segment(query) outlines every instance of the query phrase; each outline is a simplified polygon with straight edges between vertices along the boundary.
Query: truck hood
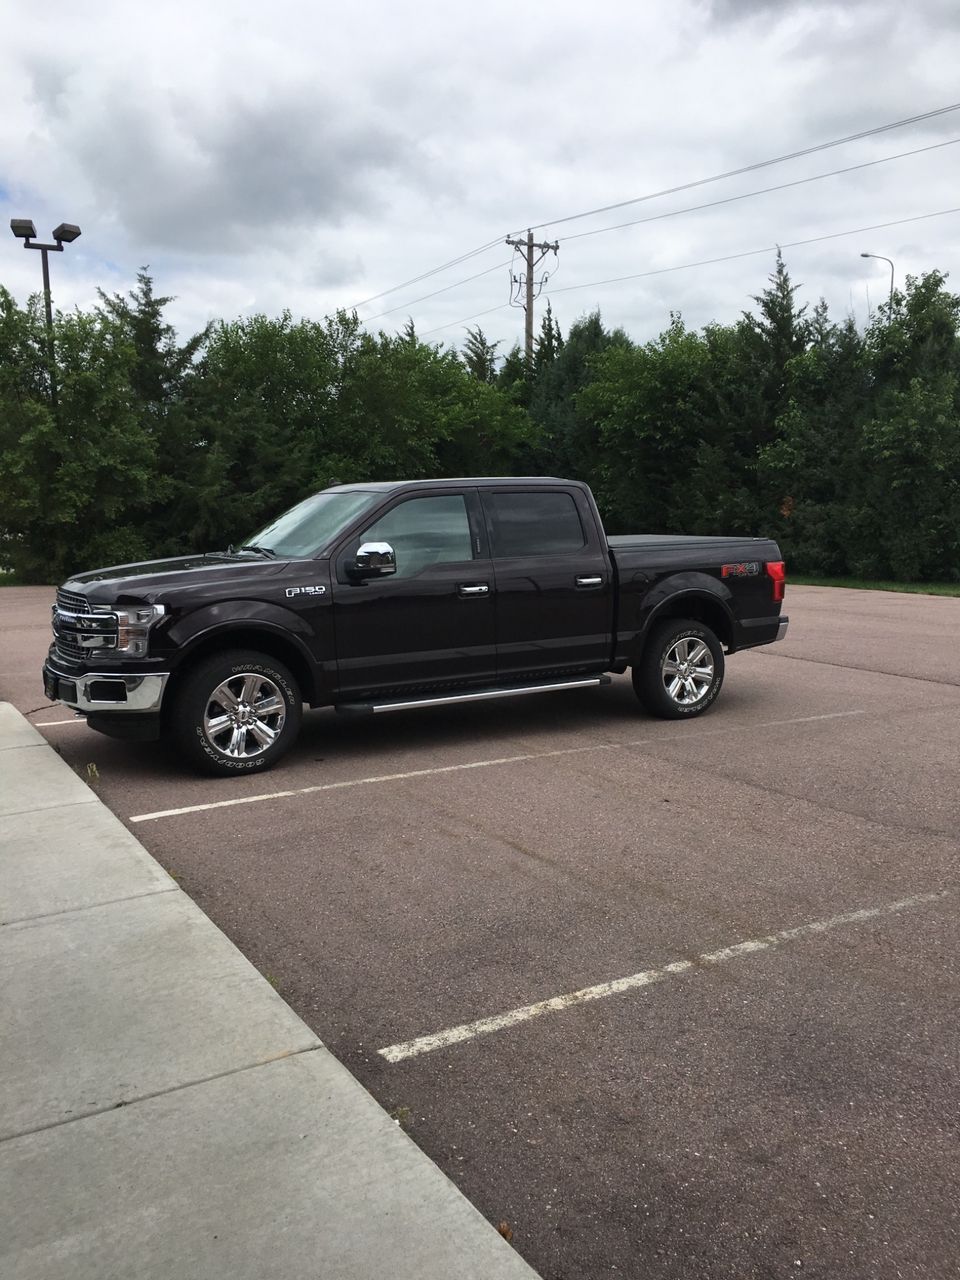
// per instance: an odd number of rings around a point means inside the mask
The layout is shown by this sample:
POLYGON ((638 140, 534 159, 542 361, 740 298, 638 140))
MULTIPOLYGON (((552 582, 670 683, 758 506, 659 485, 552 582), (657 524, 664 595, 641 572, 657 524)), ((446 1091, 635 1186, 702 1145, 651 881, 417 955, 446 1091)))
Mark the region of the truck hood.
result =
POLYGON ((84 596, 92 603, 113 604, 127 600, 160 603, 169 595, 185 589, 190 591, 215 589, 220 583, 238 587, 252 586, 281 572, 289 562, 262 559, 247 555, 216 554, 182 557, 107 567, 75 575, 63 584, 62 590, 84 596))

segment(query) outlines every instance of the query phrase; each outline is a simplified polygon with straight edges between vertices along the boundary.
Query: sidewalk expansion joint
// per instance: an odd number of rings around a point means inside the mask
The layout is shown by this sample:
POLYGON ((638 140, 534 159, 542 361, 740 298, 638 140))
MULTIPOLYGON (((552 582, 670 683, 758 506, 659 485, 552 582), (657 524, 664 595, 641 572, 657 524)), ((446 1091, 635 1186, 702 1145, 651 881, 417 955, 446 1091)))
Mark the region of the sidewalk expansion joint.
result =
POLYGON ((85 798, 70 801, 61 805, 51 805, 43 807, 31 806, 21 810, 9 811, 0 813, 0 821, 10 818, 32 814, 42 814, 80 805, 85 805, 98 800, 106 807, 105 803, 96 794, 91 791, 89 799, 85 798))
POLYGON ((69 915, 73 915, 107 906, 153 896, 164 893, 183 892, 176 883, 166 886, 158 886, 138 893, 100 900, 75 907, 67 907, 57 911, 43 912, 33 915, 6 920, 0 920, 0 930, 17 925, 24 925, 69 915))
POLYGON ((326 1048, 320 1040, 316 1044, 300 1049, 285 1050, 261 1060, 173 1085, 167 1088, 136 1095, 59 1120, 0 1135, 0 1145, 39 1133, 90 1120, 164 1096, 177 1093, 218 1080, 265 1067, 282 1060, 305 1055, 326 1048))

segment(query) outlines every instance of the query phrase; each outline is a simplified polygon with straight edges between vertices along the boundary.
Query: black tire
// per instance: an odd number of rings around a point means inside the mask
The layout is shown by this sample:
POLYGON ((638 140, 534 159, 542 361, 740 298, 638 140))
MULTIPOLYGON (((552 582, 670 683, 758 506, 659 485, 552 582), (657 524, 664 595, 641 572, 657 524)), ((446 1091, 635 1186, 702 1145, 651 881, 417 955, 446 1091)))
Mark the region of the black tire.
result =
POLYGON ((296 741, 302 718, 302 696, 295 677, 284 664, 266 654, 251 650, 231 650, 202 659, 197 666, 182 676, 175 693, 168 733, 179 751, 197 770, 221 776, 241 776, 265 771, 275 764, 296 741))
POLYGON ((711 629, 697 620, 670 618, 656 625, 648 638, 639 662, 633 666, 632 677, 635 691, 645 709, 655 716, 668 719, 686 719, 701 715, 712 705, 719 693, 723 682, 725 667, 722 645, 711 629))

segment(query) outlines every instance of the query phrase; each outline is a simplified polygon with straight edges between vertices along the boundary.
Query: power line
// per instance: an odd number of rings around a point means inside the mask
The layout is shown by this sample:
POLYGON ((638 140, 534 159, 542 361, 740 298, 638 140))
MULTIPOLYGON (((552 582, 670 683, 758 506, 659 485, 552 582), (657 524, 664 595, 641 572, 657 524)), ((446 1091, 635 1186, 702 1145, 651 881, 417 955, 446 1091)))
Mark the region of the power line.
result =
MULTIPOLYGON (((714 265, 771 252, 775 250, 802 246, 869 231, 902 225, 960 212, 960 207, 930 213, 807 239, 725 255, 715 258, 656 269, 651 271, 548 290, 548 296, 558 293, 622 282, 705 266, 714 265)), ((504 303, 454 321, 435 326, 419 335, 425 337, 441 330, 457 326, 507 308, 508 304, 504 303)))
POLYGON ((421 338, 450 327, 455 327, 473 320, 508 308, 509 303, 503 303, 483 311, 476 313, 453 322, 448 322, 444 324, 436 326, 418 335, 421 338))
POLYGON ((960 206, 940 211, 820 236, 797 241, 765 246, 754 250, 744 251, 709 259, 638 273, 549 290, 551 296, 558 293, 628 281, 704 266, 712 265, 763 254, 776 250, 803 246, 843 237, 907 224, 960 212, 960 206))
MULTIPOLYGON (((529 225, 534 228, 568 222, 689 190, 855 141, 937 117, 960 109, 960 102, 858 132, 842 138, 761 161, 716 175, 561 218, 529 225)), ((411 286, 484 253, 502 243, 504 237, 498 237, 407 280, 357 302, 345 310, 354 311, 374 301, 411 286)), ((397 307, 370 319, 376 319, 403 308, 397 307)), ((619 224, 625 227, 635 223, 619 224)))
MULTIPOLYGON (((951 146, 960 144, 960 137, 942 142, 796 180, 684 208, 570 235, 563 238, 562 243, 683 215, 716 207, 842 175, 951 146)), ((482 277, 511 264, 505 262, 422 296, 364 319, 365 324, 407 308, 482 277)), ((445 265, 449 266, 477 255, 477 250, 445 265)), ((422 279, 437 273, 445 267, 424 274, 416 279, 422 279)), ((484 251, 500 242, 496 241, 484 247, 484 251)), ((396 286, 379 297, 405 286, 396 286)))
POLYGON ((501 244, 504 238, 498 237, 445 263, 408 280, 367 298, 345 309, 352 311, 399 290, 413 285, 462 263, 501 244))
POLYGON ((554 226, 622 208, 717 182, 856 141, 881 133, 937 117, 960 109, 960 102, 858 132, 844 137, 747 165, 709 177, 679 185, 560 218, 549 219, 529 225, 534 229, 546 226, 554 226))
POLYGON ((700 211, 807 184, 824 179, 849 173, 960 143, 960 137, 947 141, 808 177, 729 197, 622 223, 581 232, 563 238, 561 243, 647 223, 670 218, 693 212, 700 211))
POLYGON ((507 260, 464 279, 422 296, 414 299, 373 316, 364 319, 362 323, 368 323, 399 311, 405 310, 409 307, 470 282, 509 266, 511 260, 507 260))
MULTIPOLYGON (((564 217, 530 225, 537 228, 577 220, 703 186, 843 145, 898 128, 936 118, 960 109, 960 102, 894 121, 810 147, 798 150, 705 178, 564 217)), ((440 265, 356 303, 350 310, 355 310, 373 301, 413 285, 471 259, 501 243, 502 238, 498 237, 440 265)), ((694 211, 765 193, 853 170, 934 149, 938 146, 953 145, 952 141, 871 162, 792 183, 766 189, 721 201, 713 202, 663 215, 657 217, 677 216, 682 213, 694 211)), ((388 310, 367 319, 374 320, 416 304, 437 294, 471 281, 500 268, 495 267, 470 277, 405 304, 388 310)), ((641 219, 611 227, 567 237, 566 239, 578 238, 583 235, 595 234, 639 224, 657 218, 641 219)), ((566 286, 571 289, 585 286, 566 286)), ((626 279, 639 277, 621 277, 626 279)))

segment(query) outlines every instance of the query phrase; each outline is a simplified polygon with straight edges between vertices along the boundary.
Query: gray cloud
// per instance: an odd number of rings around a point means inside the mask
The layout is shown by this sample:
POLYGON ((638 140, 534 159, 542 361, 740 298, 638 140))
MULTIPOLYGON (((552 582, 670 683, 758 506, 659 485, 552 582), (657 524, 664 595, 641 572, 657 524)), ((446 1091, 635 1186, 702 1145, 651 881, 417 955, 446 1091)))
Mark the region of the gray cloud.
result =
MULTIPOLYGON (((776 22, 791 11, 804 10, 813 14, 819 13, 830 16, 836 13, 840 7, 835 0, 707 0, 711 17, 718 22, 737 22, 763 15, 776 22)), ((847 12, 868 8, 872 0, 843 0, 847 12)))
MULTIPOLYGON (((556 0, 548 14, 497 0, 471 11, 437 0, 402 6, 383 0, 334 7, 273 0, 268 14, 257 0, 166 0, 162 7, 101 0, 95 10, 62 11, 56 23, 7 25, 0 53, 6 109, 0 117, 0 212, 51 227, 63 219, 81 223, 84 237, 54 265, 59 304, 89 303, 97 286, 125 290, 141 262, 152 262, 160 292, 177 295, 170 314, 182 328, 259 309, 317 316, 379 292, 529 223, 625 200, 852 133, 953 101, 960 50, 956 0, 768 0, 615 0, 586 12, 579 0, 556 0)), ((953 206, 958 151, 947 149, 741 202, 562 244, 552 304, 563 327, 594 306, 642 340, 655 335, 676 309, 693 325, 734 318, 764 286, 773 252, 619 284, 595 282, 905 218, 953 206)), ((786 260, 811 302, 824 293, 837 315, 878 298, 883 272, 858 256, 864 249, 893 257, 898 273, 953 265, 960 253, 960 216, 787 249, 786 260)), ((960 113, 614 214, 543 226, 546 239, 748 191, 960 135, 960 113)), ((398 308, 375 325, 400 326, 410 313, 422 333, 507 303, 506 248, 499 243, 463 264, 362 308, 365 315, 398 308)), ((8 238, 0 278, 20 297, 37 288, 37 264, 8 238)), ((508 343, 522 332, 522 315, 505 307, 474 322, 508 343)), ((436 339, 463 340, 463 323, 439 329, 436 339)))
MULTIPOLYGON (((416 146, 374 111, 365 116, 345 111, 335 95, 313 84, 286 88, 253 99, 238 94, 226 102, 199 101, 195 86, 164 91, 119 80, 102 88, 91 113, 75 106, 71 92, 72 73, 50 58, 36 60, 30 69, 34 103, 53 125, 65 149, 106 203, 117 223, 131 238, 170 250, 249 251, 251 238, 273 236, 279 227, 292 236, 306 226, 339 226, 347 216, 369 216, 385 209, 389 183, 417 186, 424 164, 416 146)), ((86 91, 80 101, 88 107, 86 91)))

